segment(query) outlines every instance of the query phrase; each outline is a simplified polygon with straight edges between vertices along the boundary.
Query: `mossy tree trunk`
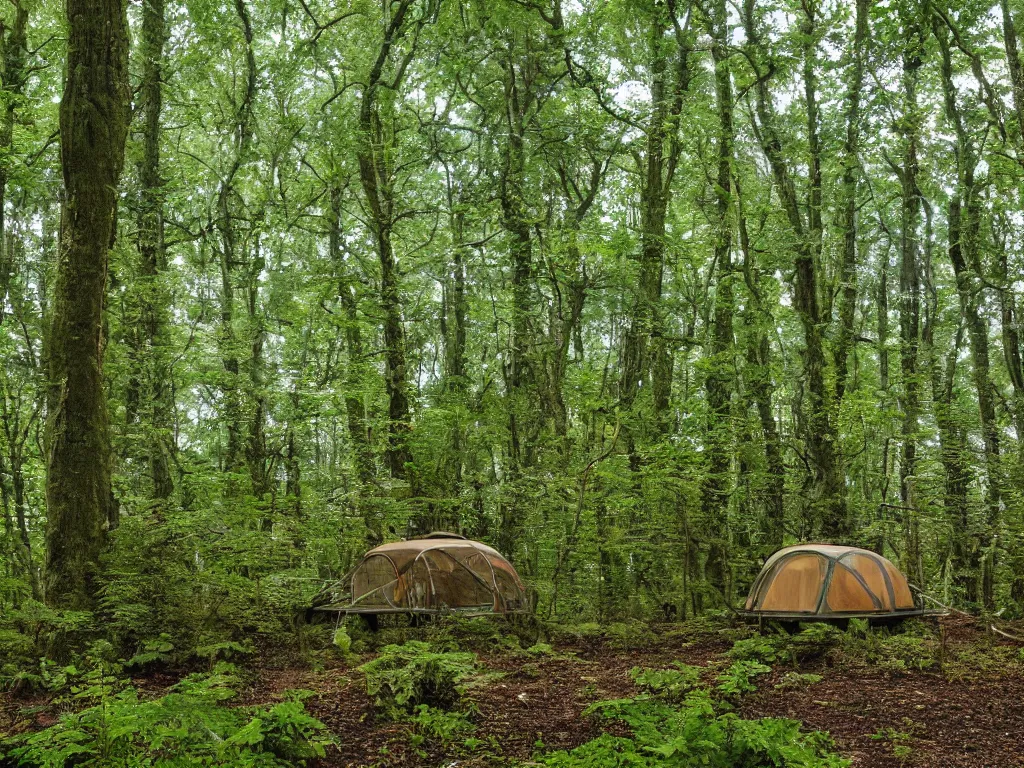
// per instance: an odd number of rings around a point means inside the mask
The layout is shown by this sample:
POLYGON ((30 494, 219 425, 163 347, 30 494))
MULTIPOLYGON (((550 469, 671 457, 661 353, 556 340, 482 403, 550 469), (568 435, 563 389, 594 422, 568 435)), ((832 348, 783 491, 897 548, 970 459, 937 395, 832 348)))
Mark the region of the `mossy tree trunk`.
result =
POLYGON ((734 338, 733 321, 735 306, 733 281, 734 269, 731 256, 733 233, 732 175, 734 134, 733 121, 733 99, 728 49, 727 11, 725 0, 716 0, 709 22, 715 77, 716 104, 718 117, 717 156, 717 175, 714 185, 716 208, 714 251, 716 281, 708 372, 705 384, 708 406, 705 429, 708 448, 707 472, 702 490, 704 512, 707 518, 704 534, 708 543, 706 571, 711 585, 724 599, 727 604, 731 603, 728 557, 729 532, 728 524, 731 478, 732 433, 731 402, 735 384, 734 338))
POLYGON ((918 84, 925 38, 924 29, 908 21, 908 39, 902 55, 902 70, 904 109, 902 120, 903 163, 900 171, 901 193, 900 264, 900 295, 898 307, 900 324, 901 410, 900 504, 902 508, 904 535, 904 569, 919 583, 923 580, 916 492, 917 440, 920 405, 920 387, 918 368, 918 357, 920 342, 921 287, 919 262, 920 258, 921 193, 918 187, 918 153, 919 133, 918 84))
POLYGON ((117 185, 122 168, 130 113, 128 66, 129 37, 124 0, 67 0, 66 9, 69 31, 65 88, 60 107, 61 157, 65 191, 62 213, 61 240, 54 291, 49 339, 48 447, 46 489, 48 520, 46 535, 46 600, 53 607, 88 610, 94 603, 99 559, 113 507, 108 420, 103 383, 103 316, 109 252, 116 230, 117 185))
MULTIPOLYGON (((395 197, 394 138, 381 111, 392 106, 381 101, 395 98, 390 94, 400 86, 405 73, 405 67, 413 53, 405 53, 391 82, 386 79, 399 47, 412 26, 420 22, 412 22, 413 0, 402 0, 391 8, 380 46, 367 77, 360 104, 358 162, 360 179, 380 268, 380 302, 383 330, 385 370, 385 387, 388 400, 388 436, 385 457, 392 479, 407 479, 412 458, 407 439, 411 428, 411 408, 406 360, 406 341, 400 289, 400 274, 393 242, 394 227, 396 222, 395 197)), ((412 35, 414 52, 417 35, 412 35)))
POLYGON ((988 548, 988 553, 978 562, 982 551, 972 550, 972 568, 976 573, 980 565, 982 583, 981 598, 987 610, 994 607, 994 584, 1003 487, 1001 463, 1001 436, 996 414, 996 390, 991 377, 988 323, 983 310, 986 281, 979 254, 982 182, 977 179, 978 151, 959 103, 953 72, 951 47, 946 31, 935 21, 935 31, 941 54, 940 69, 946 117, 955 133, 954 153, 956 162, 957 183, 948 203, 948 254, 954 271, 961 310, 971 351, 972 370, 979 412, 987 478, 986 519, 983 529, 973 533, 981 536, 980 548, 988 548))
POLYGON ((844 540, 849 534, 851 525, 846 504, 843 472, 835 419, 832 414, 832 401, 827 384, 826 363, 822 333, 823 319, 819 297, 819 270, 817 261, 815 217, 804 217, 793 177, 785 155, 773 98, 769 85, 772 64, 767 62, 754 0, 744 0, 742 17, 747 39, 749 58, 756 70, 755 112, 758 125, 755 129, 762 150, 771 168, 774 185, 794 239, 792 247, 795 272, 793 304, 804 330, 803 369, 806 403, 806 423, 803 429, 813 475, 814 497, 811 506, 811 521, 818 534, 827 539, 844 540))
POLYGON ((164 208, 160 153, 163 63, 165 39, 164 0, 144 0, 140 50, 143 60, 143 74, 139 97, 141 128, 142 158, 139 165, 140 203, 138 218, 138 243, 140 258, 140 317, 145 346, 141 374, 147 389, 150 436, 146 447, 153 499, 167 499, 175 489, 170 469, 173 446, 173 408, 168 347, 168 298, 162 284, 162 274, 167 266, 164 239, 164 208))

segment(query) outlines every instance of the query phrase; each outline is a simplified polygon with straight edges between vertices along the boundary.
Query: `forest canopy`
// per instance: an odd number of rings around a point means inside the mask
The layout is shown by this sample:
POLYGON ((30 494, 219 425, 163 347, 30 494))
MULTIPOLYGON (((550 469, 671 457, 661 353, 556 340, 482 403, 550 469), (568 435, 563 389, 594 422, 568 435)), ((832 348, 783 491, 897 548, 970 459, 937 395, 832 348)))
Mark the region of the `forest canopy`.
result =
POLYGON ((915 587, 958 607, 1019 616, 1024 609, 1024 238, 1024 88, 1017 0, 341 0, 141 0, 13 0, 0 10, 0 563, 0 615, 42 617, 70 632, 98 618, 114 643, 171 634, 192 646, 285 629, 325 581, 341 577, 370 546, 438 529, 489 542, 517 566, 540 616, 584 620, 685 616, 739 607, 765 559, 784 544, 816 540, 871 548, 899 564, 915 587))

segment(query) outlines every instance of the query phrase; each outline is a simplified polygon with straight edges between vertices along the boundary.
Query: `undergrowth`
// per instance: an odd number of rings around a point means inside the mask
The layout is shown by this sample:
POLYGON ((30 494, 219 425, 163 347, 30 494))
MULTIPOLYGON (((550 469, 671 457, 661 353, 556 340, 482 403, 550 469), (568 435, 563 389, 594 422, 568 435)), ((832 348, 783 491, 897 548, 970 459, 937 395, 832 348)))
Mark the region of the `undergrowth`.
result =
POLYGON ((733 663, 714 678, 711 688, 702 683, 702 668, 677 663, 673 669, 632 669, 631 676, 643 693, 637 697, 604 701, 591 705, 583 714, 626 726, 629 736, 606 733, 572 750, 535 755, 536 764, 556 768, 844 768, 850 762, 834 753, 829 735, 819 732, 802 733, 799 721, 771 718, 747 720, 733 712, 737 698, 757 689, 754 680, 772 669, 757 659, 767 656, 761 644, 738 642, 733 663))
POLYGON ((623 699, 601 702, 590 707, 585 713, 609 721, 619 721, 629 728, 632 736, 618 736, 606 733, 570 751, 561 751, 535 757, 536 763, 551 768, 740 768, 760 768, 765 765, 780 768, 844 768, 849 762, 833 753, 829 737, 821 732, 802 733, 798 721, 770 718, 747 721, 725 710, 705 691, 696 691, 689 694, 679 707, 650 698, 623 699))
POLYGON ((399 719, 412 713, 418 705, 427 705, 444 710, 453 710, 461 705, 465 681, 477 671, 476 654, 456 651, 437 651, 428 643, 421 641, 409 641, 402 645, 390 645, 383 648, 378 657, 358 668, 366 675, 366 689, 378 711, 389 719, 399 719))
POLYGON ((642 690, 670 702, 680 702, 700 683, 702 668, 677 662, 674 668, 664 669, 648 669, 636 667, 630 671, 630 676, 638 687, 642 690))
POLYGON ((63 716, 57 724, 29 735, 10 738, 1 743, 13 765, 29 768, 141 768, 184 768, 188 766, 231 766, 235 768, 271 768, 305 765, 308 759, 324 756, 329 739, 324 725, 305 711, 303 699, 308 693, 292 692, 286 700, 269 707, 235 707, 227 703, 236 696, 236 667, 221 661, 211 672, 189 675, 160 698, 146 700, 118 674, 117 665, 99 664, 70 686, 67 698, 80 710, 63 716))

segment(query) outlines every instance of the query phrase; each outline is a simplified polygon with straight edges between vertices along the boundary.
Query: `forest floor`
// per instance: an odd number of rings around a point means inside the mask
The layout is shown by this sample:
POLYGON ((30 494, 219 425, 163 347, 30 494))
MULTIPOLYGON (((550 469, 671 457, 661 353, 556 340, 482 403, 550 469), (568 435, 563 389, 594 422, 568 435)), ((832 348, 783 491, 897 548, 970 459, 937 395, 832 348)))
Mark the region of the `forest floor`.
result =
MULTIPOLYGON (((290 664, 283 655, 264 653, 259 663, 252 665, 241 703, 264 704, 281 700, 287 690, 310 690, 305 707, 331 730, 336 742, 313 768, 464 768, 527 764, 535 753, 574 748, 600 735, 602 727, 616 729, 584 714, 586 707, 597 701, 638 695, 630 670, 637 668, 670 668, 677 662, 704 667, 710 677, 733 661, 727 655, 737 638, 754 636, 751 630, 703 623, 695 626, 668 624, 644 627, 640 637, 562 634, 526 652, 517 643, 476 636, 466 645, 477 653, 483 672, 480 682, 467 690, 475 731, 470 740, 460 737, 444 743, 413 738, 413 726, 377 717, 359 666, 374 657, 368 652, 346 663, 326 653, 316 666, 290 664)), ((806 729, 830 732, 838 751, 859 768, 1024 768, 1024 653, 1019 644, 987 633, 970 619, 951 617, 932 621, 932 630, 924 629, 930 649, 924 658, 920 641, 897 643, 881 654, 878 646, 835 647, 794 664, 795 657, 774 662, 770 673, 757 678, 757 691, 743 696, 736 710, 744 718, 783 717, 801 721, 806 729)), ((0 696, 0 733, 19 719, 23 728, 51 725, 55 718, 44 700, 16 700, 0 696)), ((157 693, 174 683, 173 675, 134 679, 135 686, 157 693)), ((406 629, 398 642, 424 630, 406 629)))
MULTIPOLYGON (((248 694, 252 701, 265 701, 292 687, 316 691, 306 706, 335 733, 339 742, 316 768, 371 766, 468 768, 502 763, 501 758, 526 761, 536 752, 573 748, 601 734, 601 723, 582 714, 590 703, 639 694, 629 671, 635 667, 667 668, 678 662, 707 667, 710 671, 726 667, 736 630, 687 632, 675 624, 655 625, 641 648, 626 649, 607 637, 554 639, 551 653, 535 658, 503 649, 478 649, 483 668, 495 674, 467 693, 475 708, 476 738, 491 746, 468 754, 462 743, 413 747, 408 725, 376 719, 362 675, 347 667, 313 673, 292 669, 264 670, 248 694)), ((819 675, 822 679, 794 690, 780 681, 797 668, 781 663, 758 682, 758 691, 743 698, 738 711, 742 717, 784 717, 802 721, 807 729, 829 731, 839 750, 859 768, 926 766, 930 768, 1019 768, 1024 765, 1024 666, 1019 645, 987 633, 968 618, 943 618, 935 634, 940 644, 940 662, 926 669, 915 669, 913 655, 900 661, 881 660, 881 666, 840 650, 799 664, 799 673, 819 675)))

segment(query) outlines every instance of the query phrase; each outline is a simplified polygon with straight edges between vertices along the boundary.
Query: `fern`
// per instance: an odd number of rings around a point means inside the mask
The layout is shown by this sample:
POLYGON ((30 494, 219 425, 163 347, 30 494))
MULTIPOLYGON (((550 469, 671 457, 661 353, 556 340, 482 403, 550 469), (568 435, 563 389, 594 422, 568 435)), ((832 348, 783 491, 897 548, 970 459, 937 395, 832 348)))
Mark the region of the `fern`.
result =
POLYGON ((552 768, 730 768, 741 766, 773 766, 777 768, 845 768, 850 762, 833 753, 829 736, 818 732, 802 733, 798 721, 770 718, 747 721, 731 713, 719 714, 714 701, 706 691, 698 691, 688 695, 679 708, 648 698, 624 699, 597 703, 586 711, 603 719, 621 722, 631 730, 631 737, 615 736, 607 733, 570 751, 561 751, 534 757, 538 764, 552 768))
POLYGON ((463 689, 462 683, 476 671, 477 664, 475 654, 467 652, 437 652, 427 643, 420 641, 410 641, 402 645, 391 645, 384 647, 378 657, 359 668, 366 676, 367 693, 372 697, 377 708, 390 718, 397 719, 413 710, 417 705, 424 704, 443 709, 455 709, 461 701, 463 689))
POLYGON ((171 693, 154 700, 141 700, 136 689, 128 687, 110 694, 103 692, 99 703, 62 718, 56 725, 28 736, 2 742, 17 765, 27 768, 64 768, 71 765, 84 768, 136 768, 143 765, 158 768, 183 768, 187 766, 231 766, 235 768, 271 768, 304 765, 306 760, 324 756, 328 742, 324 725, 307 713, 299 695, 271 707, 230 707, 223 704, 236 693, 228 684, 233 681, 232 671, 221 666, 211 675, 191 675, 176 686, 171 693))

